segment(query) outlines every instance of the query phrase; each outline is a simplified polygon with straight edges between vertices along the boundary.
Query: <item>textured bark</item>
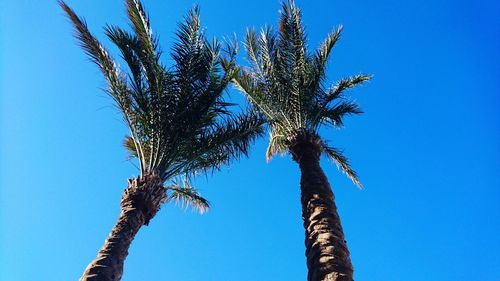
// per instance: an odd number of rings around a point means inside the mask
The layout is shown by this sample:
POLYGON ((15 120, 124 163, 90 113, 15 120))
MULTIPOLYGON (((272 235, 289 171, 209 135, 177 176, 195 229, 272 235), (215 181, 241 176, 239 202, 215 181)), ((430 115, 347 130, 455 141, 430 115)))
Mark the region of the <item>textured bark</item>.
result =
POLYGON ((130 179, 127 187, 122 195, 121 204, 121 213, 115 225, 105 241, 97 256, 87 267, 80 281, 116 281, 121 279, 123 271, 124 262, 128 254, 128 250, 135 236, 143 225, 147 225, 157 212, 164 201, 166 194, 160 177, 154 174, 150 174, 139 178, 130 179))
POLYGON ((353 269, 337 209, 334 200, 334 195, 326 177, 320 166, 321 145, 321 141, 318 136, 308 133, 302 133, 294 137, 290 150, 295 161, 299 164, 301 172, 301 192, 302 214, 306 237, 305 241, 308 272, 308 281, 353 281, 353 269))

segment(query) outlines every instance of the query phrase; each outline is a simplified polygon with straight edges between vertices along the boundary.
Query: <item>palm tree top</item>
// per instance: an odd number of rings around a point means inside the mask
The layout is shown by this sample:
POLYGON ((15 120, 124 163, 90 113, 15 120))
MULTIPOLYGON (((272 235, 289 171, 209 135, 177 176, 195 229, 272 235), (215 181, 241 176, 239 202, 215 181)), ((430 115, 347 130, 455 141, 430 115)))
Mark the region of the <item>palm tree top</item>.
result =
POLYGON ((240 68, 234 80, 237 87, 265 117, 270 125, 270 140, 266 155, 268 161, 276 154, 289 152, 301 136, 312 136, 313 142, 317 142, 319 151, 327 154, 353 181, 356 185, 361 186, 356 174, 350 167, 346 158, 342 155, 340 150, 327 145, 318 135, 319 126, 342 127, 344 116, 362 113, 360 107, 345 96, 345 91, 371 79, 371 75, 356 75, 348 78, 342 79, 330 87, 325 86, 326 67, 333 47, 339 39, 342 30, 341 26, 329 33, 317 50, 311 54, 307 49, 307 37, 302 22, 300 9, 296 6, 293 0, 283 1, 277 31, 270 27, 266 27, 257 35, 254 29, 249 29, 246 35, 245 46, 251 66, 247 68, 240 68))
MULTIPOLYGON (((224 101, 223 94, 235 71, 236 44, 223 47, 215 39, 209 43, 200 27, 199 9, 196 5, 178 26, 177 39, 171 51, 171 56, 174 62, 170 68, 159 62, 162 54, 157 37, 153 35, 148 16, 139 0, 126 0, 127 15, 132 27, 132 32, 113 25, 106 25, 105 34, 119 48, 122 57, 128 66, 128 71, 118 68, 114 60, 106 49, 90 32, 84 19, 78 17, 72 9, 61 0, 60 4, 75 27, 75 36, 93 62, 98 65, 108 84, 107 92, 113 99, 130 131, 130 136, 125 138, 125 146, 133 157, 138 159, 141 176, 153 173, 158 175, 164 182, 180 176, 189 176, 219 168, 233 159, 248 153, 250 143, 262 133, 262 120, 255 114, 250 111, 236 114, 228 110, 231 104, 224 101)), ((183 188, 182 183, 174 182, 170 188, 175 192, 185 192, 172 195, 173 199, 181 200, 189 192, 195 200, 197 195, 186 180, 183 188)))

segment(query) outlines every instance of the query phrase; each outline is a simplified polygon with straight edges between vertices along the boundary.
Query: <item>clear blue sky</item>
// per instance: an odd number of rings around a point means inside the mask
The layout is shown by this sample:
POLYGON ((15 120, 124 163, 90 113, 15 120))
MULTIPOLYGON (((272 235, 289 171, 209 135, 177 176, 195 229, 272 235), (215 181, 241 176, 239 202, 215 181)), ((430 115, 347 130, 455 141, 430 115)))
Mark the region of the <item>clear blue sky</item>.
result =
MULTIPOLYGON (((355 280, 415 281, 426 280, 466 280, 499 281, 500 276, 500 5, 498 1, 450 0, 314 1, 296 0, 303 10, 311 47, 316 47, 325 34, 340 23, 344 25, 343 37, 335 49, 329 72, 329 82, 350 74, 373 73, 374 81, 352 92, 367 114, 347 119, 346 129, 325 131, 324 137, 345 150, 366 188, 360 191, 324 158, 322 164, 334 190, 355 269, 355 280)), ((51 281, 76 280, 96 254, 119 214, 119 200, 127 179, 137 174, 135 167, 125 160, 126 154, 121 145, 126 129, 108 97, 99 89, 106 85, 96 67, 90 63, 71 36, 72 28, 54 1, 0 1, 0 110, 1 114, 0 191, 0 281, 51 281)), ((299 198, 299 170, 287 155, 266 164, 264 155, 267 138, 256 142, 250 156, 212 176, 199 178, 195 184, 213 205, 212 211, 202 216, 173 206, 165 206, 148 227, 142 228, 130 250, 122 280, 299 281, 307 279, 299 198)), ((241 41, 246 27, 277 23, 279 1, 200 1, 202 21, 209 35, 228 36, 235 32, 241 41)), ((195 2, 175 0, 163 1, 144 0, 154 27, 166 51, 170 47, 176 23, 195 2)), ((89 1, 68 0, 69 4, 87 20, 92 31, 103 40, 102 26, 106 23, 125 25, 123 0, 89 1)), ((238 93, 231 89, 231 95, 240 100, 238 93)))

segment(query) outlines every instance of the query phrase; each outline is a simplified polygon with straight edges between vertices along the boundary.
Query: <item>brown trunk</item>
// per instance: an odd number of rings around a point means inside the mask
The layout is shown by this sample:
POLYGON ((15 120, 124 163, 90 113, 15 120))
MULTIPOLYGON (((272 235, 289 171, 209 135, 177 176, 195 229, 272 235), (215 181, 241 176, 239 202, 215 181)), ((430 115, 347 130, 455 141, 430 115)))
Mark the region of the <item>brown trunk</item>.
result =
POLYGON ((87 267, 80 281, 116 281, 121 279, 123 271, 124 262, 128 254, 128 250, 135 236, 143 225, 147 225, 159 209, 166 196, 164 187, 160 178, 156 174, 151 174, 142 177, 129 180, 129 183, 123 194, 121 202, 121 213, 115 225, 105 241, 97 256, 87 267))
POLYGON ((334 200, 334 195, 329 184, 327 179, 320 166, 320 161, 321 147, 319 144, 319 139, 308 137, 301 142, 297 142, 290 147, 294 160, 299 164, 301 172, 301 192, 302 214, 306 237, 305 241, 308 272, 308 281, 353 281, 353 269, 337 209, 334 200))

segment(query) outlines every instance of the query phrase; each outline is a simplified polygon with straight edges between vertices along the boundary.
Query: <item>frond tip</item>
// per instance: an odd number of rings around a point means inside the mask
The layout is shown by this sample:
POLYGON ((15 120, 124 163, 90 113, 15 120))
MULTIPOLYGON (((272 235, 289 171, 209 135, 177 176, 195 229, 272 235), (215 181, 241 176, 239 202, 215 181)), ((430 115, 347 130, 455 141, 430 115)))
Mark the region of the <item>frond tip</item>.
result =
POLYGON ((200 195, 198 191, 191 186, 188 180, 184 180, 182 186, 178 182, 174 182, 171 186, 167 186, 168 198, 167 200, 172 200, 179 204, 183 207, 187 208, 190 207, 202 214, 208 211, 210 207, 210 205, 208 201, 200 195))

